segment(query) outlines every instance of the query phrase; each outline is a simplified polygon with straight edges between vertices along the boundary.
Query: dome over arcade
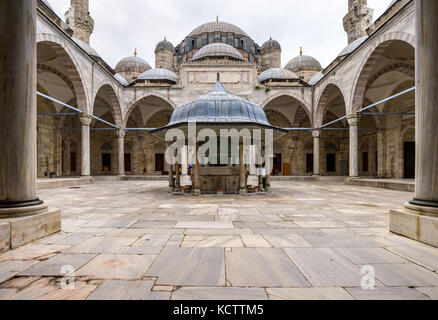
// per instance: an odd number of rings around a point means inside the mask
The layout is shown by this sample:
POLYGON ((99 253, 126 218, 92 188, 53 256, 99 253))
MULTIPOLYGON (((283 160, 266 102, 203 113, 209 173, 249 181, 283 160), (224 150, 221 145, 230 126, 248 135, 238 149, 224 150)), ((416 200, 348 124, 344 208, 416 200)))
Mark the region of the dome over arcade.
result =
POLYGON ((304 71, 316 71, 318 72, 322 70, 321 64, 314 58, 310 56, 304 55, 303 56, 302 51, 301 49, 300 55, 296 57, 289 61, 285 67, 287 69, 288 69, 293 72, 304 71))
POLYGON ((337 58, 340 58, 345 56, 348 55, 354 51, 364 42, 368 39, 368 36, 364 36, 352 42, 346 47, 341 51, 337 58))
POLYGON ((171 42, 167 41, 167 40, 165 37, 164 40, 158 43, 156 47, 156 50, 163 49, 170 49, 174 51, 175 49, 175 48, 171 42))
POLYGON ((91 56, 100 57, 100 56, 90 45, 85 42, 81 40, 76 38, 72 38, 72 40, 82 48, 87 54, 91 56))
POLYGON ((135 51, 134 56, 131 57, 127 57, 118 62, 118 63, 115 68, 116 73, 127 72, 135 72, 142 73, 147 71, 148 70, 152 69, 149 63, 145 60, 141 58, 137 57, 137 55, 135 51))
POLYGON ((115 79, 119 81, 122 85, 127 86, 129 85, 128 81, 121 75, 117 73, 114 76, 115 79))
POLYGON ((173 72, 166 69, 160 68, 154 68, 156 69, 151 69, 141 74, 137 79, 137 81, 145 80, 148 81, 167 81, 174 82, 174 83, 178 82, 178 76, 174 73, 173 72))
POLYGON ((173 113, 170 121, 169 126, 190 122, 209 123, 222 123, 226 124, 239 123, 252 123, 266 126, 270 126, 265 113, 259 105, 247 101, 237 96, 229 94, 220 82, 218 81, 214 86, 211 92, 187 103, 183 103, 176 108, 173 113))
POLYGON ((200 60, 206 58, 214 58, 227 57, 238 60, 244 60, 242 54, 236 49, 230 45, 223 43, 213 43, 203 47, 198 51, 195 54, 192 59, 193 61, 200 60))
POLYGON ((275 40, 272 39, 272 37, 262 45, 262 49, 277 49, 281 50, 281 46, 279 42, 275 40))
POLYGON ((299 80, 299 76, 297 75, 293 72, 287 69, 279 68, 274 68, 266 71, 260 74, 258 77, 259 82, 264 82, 268 80, 299 80))
POLYGON ((313 76, 309 81, 308 84, 310 85, 314 85, 320 81, 324 76, 325 75, 321 72, 319 72, 313 76))
POLYGON ((193 37, 208 33, 217 33, 215 32, 228 33, 238 35, 245 37, 249 37, 248 36, 243 30, 236 26, 230 23, 219 21, 218 20, 214 22, 210 22, 202 25, 193 30, 188 36, 189 37, 193 37))

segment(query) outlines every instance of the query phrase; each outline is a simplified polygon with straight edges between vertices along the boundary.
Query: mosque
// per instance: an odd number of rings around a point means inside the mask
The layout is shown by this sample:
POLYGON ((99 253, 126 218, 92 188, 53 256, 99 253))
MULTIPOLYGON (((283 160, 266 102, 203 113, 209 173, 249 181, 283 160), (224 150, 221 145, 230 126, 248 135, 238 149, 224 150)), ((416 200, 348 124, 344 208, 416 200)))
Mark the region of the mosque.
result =
MULTIPOLYGON (((37 160, 35 170, 37 178, 87 176, 171 176, 180 172, 165 162, 166 145, 154 131, 187 118, 188 104, 215 90, 234 97, 251 108, 238 110, 238 118, 247 118, 281 131, 274 144, 273 170, 268 176, 291 177, 343 176, 353 178, 366 177, 402 179, 416 179, 416 155, 415 90, 415 0, 393 0, 385 12, 375 20, 366 0, 348 0, 348 10, 343 21, 348 40, 331 63, 324 68, 312 54, 302 50, 290 53, 290 61, 282 61, 282 45, 275 39, 254 39, 238 26, 220 19, 202 24, 193 30, 177 45, 164 39, 156 45, 154 65, 141 58, 141 51, 119 61, 116 66, 109 66, 89 42, 95 22, 89 13, 89 0, 71 0, 71 5, 63 20, 54 12, 48 0, 38 0, 36 17, 37 83, 37 160), (260 118, 249 116, 259 112, 260 118)), ((196 117, 209 118, 208 111, 201 108, 191 108, 196 117)), ((438 201, 429 195, 420 197, 423 201, 438 201)), ((208 190, 218 189, 209 185, 208 190)))

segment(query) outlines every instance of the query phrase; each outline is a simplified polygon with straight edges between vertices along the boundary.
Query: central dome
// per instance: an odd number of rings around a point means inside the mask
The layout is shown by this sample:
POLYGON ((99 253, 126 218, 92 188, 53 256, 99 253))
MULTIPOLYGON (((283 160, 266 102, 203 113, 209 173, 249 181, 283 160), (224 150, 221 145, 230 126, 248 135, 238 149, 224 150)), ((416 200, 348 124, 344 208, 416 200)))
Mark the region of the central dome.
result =
POLYGON ((192 37, 207 33, 216 33, 214 32, 230 33, 238 35, 245 37, 249 37, 248 36, 243 30, 236 26, 226 22, 217 21, 213 22, 210 22, 202 25, 193 30, 188 36, 188 37, 192 37))
POLYGON ((223 43, 213 43, 203 47, 198 51, 195 54, 192 59, 193 61, 200 60, 206 58, 212 58, 229 57, 238 60, 244 60, 242 54, 236 49, 230 45, 223 43))
POLYGON ((265 113, 260 106, 228 93, 220 82, 217 82, 211 92, 192 101, 179 105, 173 113, 170 121, 169 126, 190 122, 209 123, 221 123, 225 124, 240 123, 257 124, 266 126, 270 126, 265 113))

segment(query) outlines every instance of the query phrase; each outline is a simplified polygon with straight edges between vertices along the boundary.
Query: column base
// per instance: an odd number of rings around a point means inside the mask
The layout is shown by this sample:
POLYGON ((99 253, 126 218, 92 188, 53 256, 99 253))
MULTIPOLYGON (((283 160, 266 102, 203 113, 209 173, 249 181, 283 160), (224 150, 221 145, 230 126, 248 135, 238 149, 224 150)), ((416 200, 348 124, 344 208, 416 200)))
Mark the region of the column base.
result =
POLYGON ((417 199, 415 199, 411 201, 408 203, 414 206, 428 207, 433 208, 438 208, 438 201, 429 201, 417 199))
MULTIPOLYGON (((5 209, 9 209, 27 207, 31 207, 41 205, 43 204, 43 201, 38 198, 37 199, 29 201, 8 202, 0 202, 0 210, 5 209)), ((1 214, 0 212, 0 216, 1 218, 1 214)))
POLYGON ((26 244, 48 236, 61 230, 61 211, 55 208, 50 209, 45 205, 39 205, 31 207, 26 207, 7 209, 0 209, 0 252, 2 252, 17 248, 26 244))
POLYGON ((240 188, 239 191, 239 195, 242 196, 247 196, 248 194, 248 192, 246 188, 240 188))
POLYGON ((433 246, 438 247, 438 208, 413 205, 412 203, 406 203, 404 209, 394 210, 390 210, 390 219, 389 228, 391 232, 408 237, 414 240, 422 242, 433 246))
POLYGON ((177 190, 173 187, 169 187, 168 190, 169 193, 173 193, 177 190))
POLYGON ((196 196, 200 196, 201 194, 201 190, 199 188, 195 188, 194 190, 193 188, 193 195, 196 196))

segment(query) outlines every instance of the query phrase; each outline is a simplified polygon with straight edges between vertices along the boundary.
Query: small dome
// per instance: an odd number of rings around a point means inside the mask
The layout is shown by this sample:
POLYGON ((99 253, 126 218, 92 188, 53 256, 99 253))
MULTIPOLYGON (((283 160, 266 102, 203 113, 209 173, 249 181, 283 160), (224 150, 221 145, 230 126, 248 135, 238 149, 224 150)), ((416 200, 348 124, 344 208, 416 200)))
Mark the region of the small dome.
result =
POLYGON ((231 33, 237 35, 243 36, 244 37, 248 37, 248 36, 243 30, 236 26, 232 24, 224 22, 218 21, 214 21, 216 22, 210 22, 202 25, 193 30, 188 36, 189 37, 193 37, 198 36, 202 34, 209 33, 214 33, 218 32, 225 33, 231 33))
POLYGON ((80 46, 85 52, 91 56, 100 57, 100 56, 90 45, 85 42, 81 40, 76 38, 72 38, 72 40, 80 46))
POLYGON ((122 85, 127 86, 129 85, 128 81, 121 75, 118 73, 117 72, 114 76, 115 79, 119 81, 122 85))
POLYGON ((178 76, 174 73, 173 72, 166 69, 160 68, 155 68, 157 69, 152 69, 145 72, 138 77, 137 80, 148 80, 146 81, 154 80, 158 81, 156 80, 170 81, 176 83, 178 80, 178 76))
POLYGON ((285 68, 290 70, 294 72, 305 71, 318 71, 318 72, 322 70, 321 64, 314 58, 309 56, 303 55, 302 54, 302 50, 300 54, 300 55, 294 58, 288 62, 285 68))
POLYGON ((117 65, 115 69, 116 73, 125 72, 136 72, 141 73, 146 72, 146 71, 151 69, 151 67, 148 62, 141 58, 137 57, 135 52, 134 56, 125 58, 120 61, 117 65))
POLYGON ((260 74, 258 77, 259 82, 263 82, 271 79, 276 80, 290 80, 299 79, 299 77, 293 72, 287 69, 279 68, 274 68, 266 71, 260 74))
POLYGON ((277 49, 281 50, 281 46, 279 42, 275 40, 271 39, 273 38, 271 36, 270 40, 266 41, 262 46, 262 49, 277 49))
POLYGON ((313 76, 309 81, 308 84, 310 85, 314 85, 320 81, 324 76, 325 75, 321 72, 319 72, 313 76))
POLYGON ((354 51, 364 42, 368 39, 368 36, 364 36, 364 37, 358 39, 352 42, 345 48, 344 48, 338 56, 337 58, 343 57, 347 55, 348 55, 354 51))
POLYGON ((157 44, 156 49, 156 50, 161 49, 170 49, 174 51, 175 49, 172 43, 166 40, 166 37, 165 39, 157 44))
POLYGON ((168 126, 190 122, 211 123, 224 123, 228 124, 235 123, 250 123, 270 126, 266 115, 262 108, 257 104, 249 102, 237 96, 229 94, 219 81, 214 86, 211 92, 192 101, 179 105, 174 111, 168 126))
POLYGON ((192 59, 194 61, 202 59, 209 57, 228 57, 239 60, 244 60, 243 56, 238 50, 231 46, 227 44, 223 43, 213 43, 203 47, 198 51, 195 54, 192 59))

